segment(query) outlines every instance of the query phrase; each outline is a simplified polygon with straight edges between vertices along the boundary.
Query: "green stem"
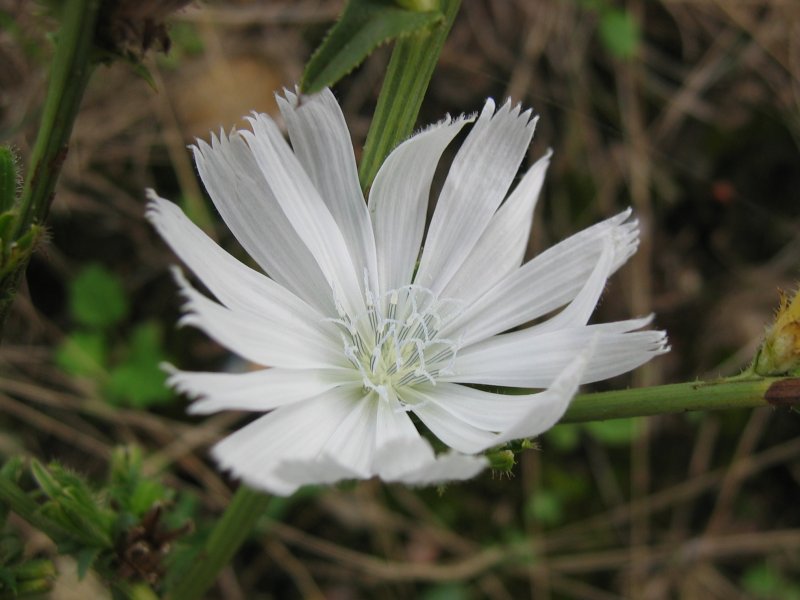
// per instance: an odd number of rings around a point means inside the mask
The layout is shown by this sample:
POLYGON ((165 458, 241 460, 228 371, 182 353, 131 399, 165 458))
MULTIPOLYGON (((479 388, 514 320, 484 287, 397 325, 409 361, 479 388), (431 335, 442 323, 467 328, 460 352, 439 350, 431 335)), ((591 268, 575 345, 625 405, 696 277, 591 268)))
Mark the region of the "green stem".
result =
POLYGON ((168 594, 169 600, 195 600, 202 597, 215 581, 220 570, 228 564, 241 545, 253 531, 256 523, 269 504, 271 497, 241 485, 238 489, 223 516, 216 524, 205 545, 204 551, 168 594))
POLYGON ((636 389, 577 395, 560 423, 571 423, 641 416, 739 408, 752 408, 764 406, 800 406, 800 378, 758 377, 735 377, 711 382, 691 382, 636 389))
POLYGON ((359 170, 360 183, 364 191, 370 187, 381 165, 392 149, 412 133, 423 99, 446 38, 461 4, 461 0, 441 0, 441 10, 445 17, 442 23, 430 31, 419 32, 400 39, 396 42, 378 100, 374 116, 369 129, 359 170))
MULTIPOLYGON (((61 9, 63 21, 58 36, 42 118, 31 156, 20 200, 19 208, 11 239, 21 241, 35 226, 44 223, 52 201, 55 185, 67 152, 67 145, 82 98, 91 73, 93 64, 91 58, 100 0, 65 0, 61 9)), ((27 265, 31 252, 27 252, 14 267, 12 271, 0 278, 0 336, 20 279, 27 265)))
POLYGON ((40 126, 30 160, 21 198, 20 211, 16 228, 16 238, 22 236, 33 223, 43 223, 50 206, 56 182, 63 162, 66 156, 67 146, 80 103, 92 70, 91 58, 100 0, 66 0, 61 10, 63 20, 56 47, 40 126))

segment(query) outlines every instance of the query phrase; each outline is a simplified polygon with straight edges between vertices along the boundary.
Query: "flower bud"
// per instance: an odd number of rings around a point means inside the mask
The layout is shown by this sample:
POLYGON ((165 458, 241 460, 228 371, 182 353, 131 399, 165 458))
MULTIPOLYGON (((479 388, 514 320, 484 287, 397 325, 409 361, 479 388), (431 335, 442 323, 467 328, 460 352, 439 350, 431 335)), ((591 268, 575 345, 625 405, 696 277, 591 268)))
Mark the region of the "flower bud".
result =
POLYGON ((775 321, 767 330, 764 341, 755 359, 754 372, 760 375, 780 375, 790 373, 800 369, 800 287, 790 302, 786 293, 780 292, 781 303, 776 313, 775 321))

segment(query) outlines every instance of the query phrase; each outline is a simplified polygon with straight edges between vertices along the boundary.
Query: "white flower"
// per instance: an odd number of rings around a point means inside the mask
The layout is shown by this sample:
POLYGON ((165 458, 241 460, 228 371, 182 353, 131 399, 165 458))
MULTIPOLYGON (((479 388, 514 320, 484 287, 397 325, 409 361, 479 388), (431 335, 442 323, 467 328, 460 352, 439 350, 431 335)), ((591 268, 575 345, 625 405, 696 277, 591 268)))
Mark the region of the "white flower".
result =
POLYGON ((193 414, 232 409, 268 412, 214 447, 215 460, 251 486, 285 496, 302 485, 376 476, 388 481, 422 484, 470 478, 487 466, 482 451, 514 439, 537 436, 559 421, 579 385, 621 374, 666 351, 664 332, 640 330, 651 317, 605 324, 586 325, 609 276, 631 256, 638 244, 638 226, 627 211, 576 234, 521 266, 534 209, 550 154, 536 162, 506 197, 532 137, 536 119, 507 103, 498 110, 489 99, 478 117, 449 118, 413 136, 390 153, 364 203, 348 130, 333 94, 327 90, 315 96, 278 98, 292 147, 267 115, 251 116, 251 129, 222 134, 193 148, 198 170, 219 213, 247 252, 270 277, 265 276, 231 257, 188 220, 178 207, 150 192, 148 216, 165 240, 219 302, 200 294, 175 270, 186 304, 182 323, 194 325, 231 351, 265 368, 244 374, 172 372, 169 384, 195 398, 193 414), (475 121, 450 168, 426 234, 425 223, 432 178, 444 149, 467 123, 475 121), (492 394, 463 384, 540 388, 543 392, 521 395, 492 394), (437 455, 415 425, 412 415, 451 450, 437 455), (539 318, 536 325, 508 332, 539 318))

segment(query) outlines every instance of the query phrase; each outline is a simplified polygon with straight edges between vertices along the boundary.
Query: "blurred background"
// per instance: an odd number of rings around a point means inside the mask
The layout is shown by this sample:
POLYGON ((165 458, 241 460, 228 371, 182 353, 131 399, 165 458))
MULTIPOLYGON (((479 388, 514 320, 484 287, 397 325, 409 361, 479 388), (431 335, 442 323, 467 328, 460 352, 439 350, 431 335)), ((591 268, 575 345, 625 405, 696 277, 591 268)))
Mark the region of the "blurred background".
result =
MULTIPOLYGON (((634 373, 594 386, 597 390, 733 376, 749 363, 778 302, 778 289, 795 290, 800 268, 800 2, 786 0, 464 0, 420 115, 419 126, 481 107, 486 97, 517 100, 542 115, 527 165, 552 146, 555 153, 533 226, 529 255, 631 205, 643 226, 639 253, 611 282, 596 313, 599 322, 656 312, 656 326, 668 330, 673 351, 634 373)), ((414 490, 373 481, 301 492, 291 499, 275 499, 260 527, 209 597, 231 599, 288 598, 469 600, 473 599, 800 598, 800 415, 761 409, 558 426, 521 456, 511 478, 484 474, 473 481, 443 489, 414 490)), ((167 269, 176 260, 143 218, 146 186, 178 202, 222 245, 247 260, 218 219, 200 184, 186 145, 214 130, 229 129, 251 110, 275 112, 274 91, 295 85, 309 56, 343 7, 341 0, 211 0, 193 3, 169 17, 170 52, 147 60, 150 82, 122 62, 97 69, 83 103, 49 220, 47 241, 30 266, 0 348, 0 454, 55 458, 88 475, 102 478, 113 446, 133 443, 144 449, 146 472, 176 489, 175 506, 202 534, 230 499, 232 483, 209 462, 207 448, 248 415, 227 413, 199 420, 184 416, 186 401, 165 389, 158 364, 165 360, 190 370, 236 367, 227 352, 194 330, 175 328, 180 302, 167 269)), ((0 141, 13 143, 23 163, 30 152, 41 109, 56 23, 37 1, 0 0, 0 141)), ((383 46, 336 88, 359 156, 391 49, 383 46)), ((47 539, 29 530, 31 552, 53 553, 47 539)), ((77 597, 104 597, 95 588, 77 597)))

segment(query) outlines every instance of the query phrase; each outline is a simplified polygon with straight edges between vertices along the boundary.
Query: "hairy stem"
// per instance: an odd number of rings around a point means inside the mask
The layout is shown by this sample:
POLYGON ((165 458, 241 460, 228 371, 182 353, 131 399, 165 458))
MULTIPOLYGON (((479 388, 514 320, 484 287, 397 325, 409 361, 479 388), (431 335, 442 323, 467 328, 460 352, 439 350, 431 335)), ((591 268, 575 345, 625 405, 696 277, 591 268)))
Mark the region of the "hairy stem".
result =
POLYGON ((789 378, 746 376, 704 382, 698 381, 642 388, 577 395, 560 423, 570 423, 705 410, 721 410, 737 408, 753 408, 763 406, 800 406, 800 378, 789 378))
MULTIPOLYGON (((42 118, 29 162, 13 232, 12 239, 20 241, 34 226, 42 224, 46 217, 52 200, 56 182, 66 155, 68 142, 83 94, 93 69, 92 52, 100 0, 65 0, 61 8, 62 26, 58 34, 42 118)), ((0 280, 0 335, 20 278, 27 265, 28 253, 14 269, 0 280)))

